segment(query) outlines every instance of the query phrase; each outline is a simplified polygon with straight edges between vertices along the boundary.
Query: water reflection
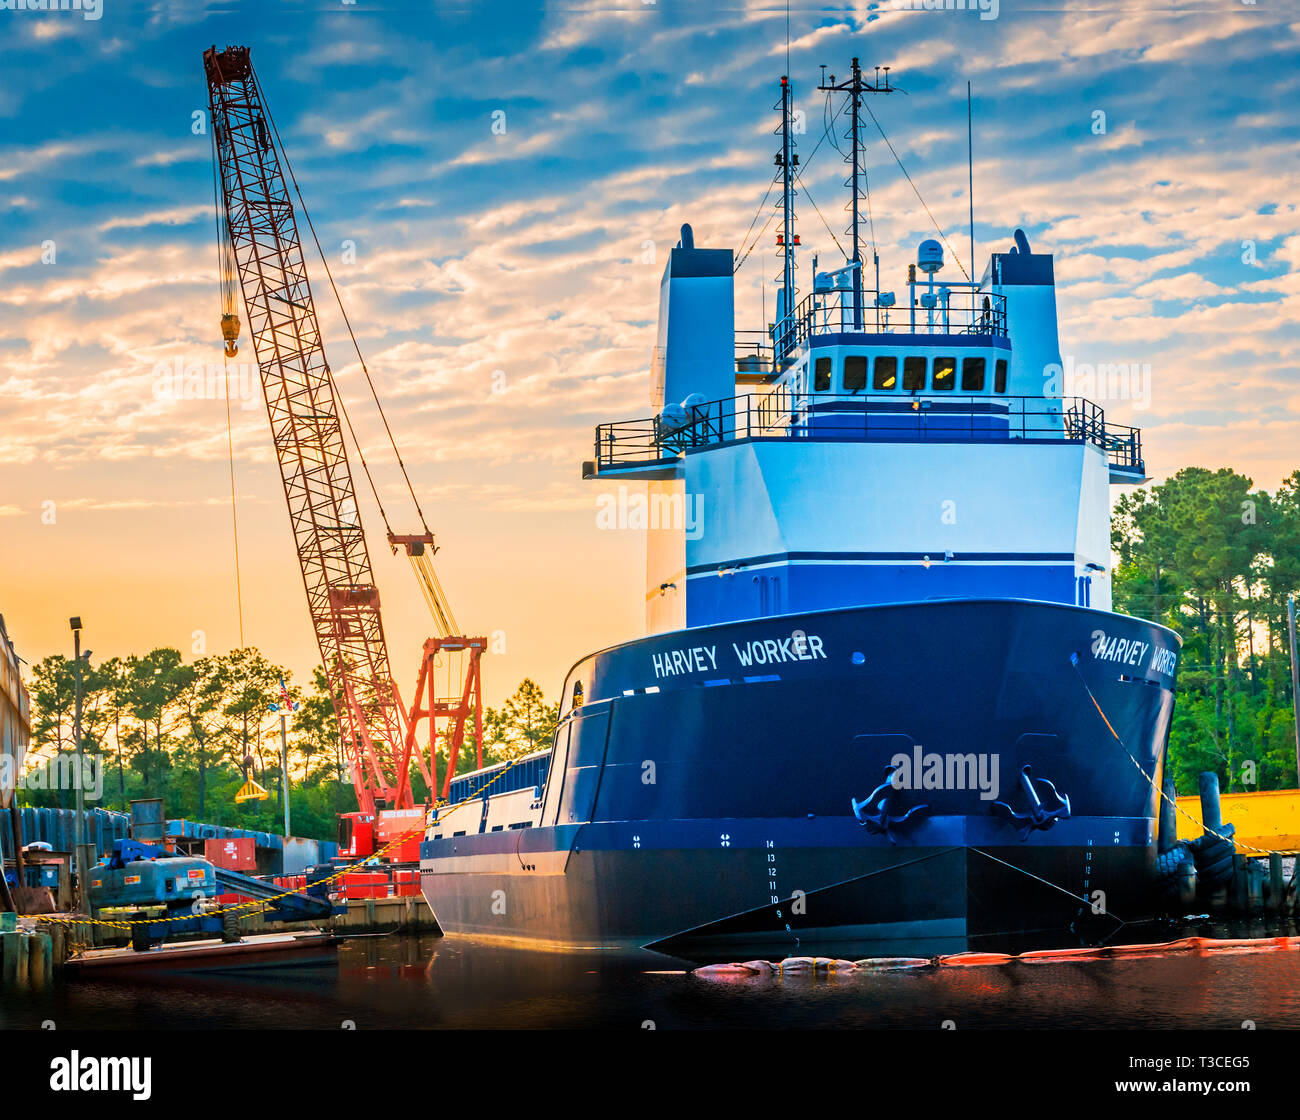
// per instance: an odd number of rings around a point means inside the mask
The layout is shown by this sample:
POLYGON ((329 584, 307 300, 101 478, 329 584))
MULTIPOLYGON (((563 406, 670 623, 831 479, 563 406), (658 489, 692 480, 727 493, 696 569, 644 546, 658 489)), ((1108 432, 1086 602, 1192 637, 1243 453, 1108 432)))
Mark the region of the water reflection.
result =
MULTIPOLYGON (((161 974, 65 982, 42 994, 8 993, 0 1006, 0 1026, 32 1029, 51 1019, 59 1029, 317 1028, 322 1029, 480 1028, 758 1028, 838 1027, 937 1029, 948 1019, 959 1028, 1238 1028, 1247 1019, 1261 1027, 1300 1027, 1300 951, 1188 953, 1117 959, 733 980, 705 980, 686 974, 692 963, 650 954, 555 953, 496 946, 467 939, 395 936, 352 941, 289 966, 214 974, 161 974)), ((1257 922, 1249 928, 1204 922, 1142 930, 1128 941, 1162 940, 1179 936, 1272 936, 1296 932, 1290 924, 1257 922)))

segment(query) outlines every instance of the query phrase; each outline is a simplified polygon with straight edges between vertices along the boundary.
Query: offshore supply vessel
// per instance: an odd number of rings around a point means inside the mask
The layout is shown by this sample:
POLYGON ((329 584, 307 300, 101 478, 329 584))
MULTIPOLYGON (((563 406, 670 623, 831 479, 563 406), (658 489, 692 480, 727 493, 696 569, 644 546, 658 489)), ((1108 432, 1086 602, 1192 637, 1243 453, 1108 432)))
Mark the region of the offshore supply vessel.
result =
POLYGON ((860 231, 860 110, 868 94, 892 92, 888 77, 866 81, 855 58, 850 79, 819 88, 844 92, 851 125, 852 255, 798 300, 794 283, 793 193, 798 184, 789 81, 781 79, 782 272, 774 322, 752 336, 735 330, 733 250, 697 247, 686 225, 662 277, 649 417, 599 425, 584 477, 626 488, 645 486, 647 636, 588 655, 568 672, 551 749, 458 778, 420 843, 422 889, 443 931, 569 947, 643 947, 693 957, 749 951, 928 955, 1062 930, 1098 937, 1145 913, 1154 872, 1156 811, 1180 645, 1172 630, 1111 611, 1109 485, 1145 481, 1140 432, 1111 422, 1097 403, 1063 395, 1052 255, 1034 251, 1018 229, 1008 250, 991 254, 978 280, 939 280, 947 263, 938 241, 922 242, 900 294, 881 289, 878 253, 869 288, 860 231))

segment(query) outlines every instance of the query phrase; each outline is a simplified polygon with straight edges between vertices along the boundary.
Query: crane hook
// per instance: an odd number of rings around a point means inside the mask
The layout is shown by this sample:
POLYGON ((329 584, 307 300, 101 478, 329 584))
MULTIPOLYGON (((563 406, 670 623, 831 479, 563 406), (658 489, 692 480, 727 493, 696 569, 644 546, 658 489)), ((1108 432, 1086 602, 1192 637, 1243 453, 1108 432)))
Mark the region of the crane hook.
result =
POLYGON ((226 344, 225 353, 229 358, 237 355, 238 349, 236 342, 240 329, 239 315, 228 313, 222 315, 221 320, 222 334, 226 344))

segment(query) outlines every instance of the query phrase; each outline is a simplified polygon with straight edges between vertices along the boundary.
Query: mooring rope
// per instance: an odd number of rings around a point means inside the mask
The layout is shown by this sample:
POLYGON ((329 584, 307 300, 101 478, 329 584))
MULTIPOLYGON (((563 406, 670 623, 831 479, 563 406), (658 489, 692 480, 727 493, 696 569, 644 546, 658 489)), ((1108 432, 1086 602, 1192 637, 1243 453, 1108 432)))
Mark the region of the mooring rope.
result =
POLYGON ((1123 740, 1115 730, 1087 682, 1079 667, 1079 656, 1077 652, 1071 654, 1070 661, 1084 688, 1102 720, 1114 739, 1143 777, 1156 793, 1178 813, 1195 825, 1203 829, 1205 833, 1239 847, 1264 855, 1286 855, 1291 853, 1259 848, 1209 828, 1179 806, 1175 800, 1170 799, 1128 749, 1123 740))

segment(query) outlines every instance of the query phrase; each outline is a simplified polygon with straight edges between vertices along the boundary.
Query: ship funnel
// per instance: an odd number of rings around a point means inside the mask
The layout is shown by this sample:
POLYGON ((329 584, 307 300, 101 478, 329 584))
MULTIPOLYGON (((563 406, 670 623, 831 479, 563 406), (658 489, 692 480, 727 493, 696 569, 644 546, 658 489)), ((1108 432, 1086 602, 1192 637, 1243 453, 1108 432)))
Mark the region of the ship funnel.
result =
POLYGON ((661 283, 659 320, 651 400, 656 410, 698 392, 707 400, 724 400, 735 395, 735 361, 733 255, 730 249, 697 248, 691 224, 681 225, 681 242, 671 250, 661 283))
POLYGON ((1053 257, 1048 253, 1034 253, 1023 230, 1016 228, 1013 235, 1014 244, 1007 253, 993 253, 981 284, 982 293, 1002 292, 1006 299, 1008 334, 1014 341, 1009 364, 1008 394, 1025 397, 1060 398, 1064 390, 1056 308, 1053 257))

